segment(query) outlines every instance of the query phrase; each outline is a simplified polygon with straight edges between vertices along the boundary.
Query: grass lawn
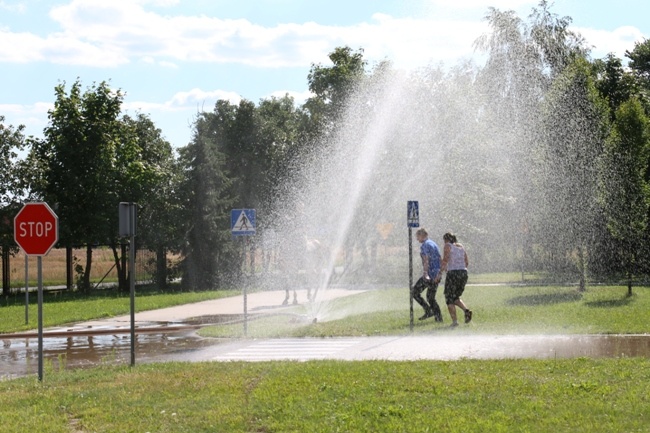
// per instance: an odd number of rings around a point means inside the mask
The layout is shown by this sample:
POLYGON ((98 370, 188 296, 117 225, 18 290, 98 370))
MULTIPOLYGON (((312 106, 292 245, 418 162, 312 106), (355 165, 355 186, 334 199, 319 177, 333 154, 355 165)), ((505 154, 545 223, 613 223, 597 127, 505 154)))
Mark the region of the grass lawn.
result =
MULTIPOLYGON (((480 360, 391 362, 387 361, 229 362, 142 364, 134 367, 105 365, 85 370, 46 372, 44 382, 28 377, 0 382, 0 416, 3 432, 43 431, 48 432, 425 432, 613 432, 650 432, 649 358, 598 359, 578 358, 553 360, 480 360)), ((635 288, 633 297, 626 297, 626 287, 592 287, 582 294, 569 287, 469 286, 463 298, 476 314, 472 324, 458 328, 459 333, 650 333, 650 291, 644 287, 635 288)), ((407 289, 383 289, 336 300, 318 312, 319 323, 272 319, 250 321, 249 337, 290 336, 396 335, 409 333, 408 294, 407 289)), ((128 296, 90 300, 71 300, 47 303, 48 313, 67 323, 84 308, 110 315, 121 304, 128 312, 128 296), (101 309, 81 302, 97 302, 101 309)), ((206 328, 201 332, 218 337, 238 337, 242 327, 237 325, 206 328)), ((414 333, 435 334, 450 322, 445 311, 446 324, 415 321, 414 333)), ((179 303, 181 295, 151 295, 150 304, 179 303)), ((25 317, 20 315, 4 328, 13 331, 25 317)), ((0 306, 2 317, 14 307, 24 314, 24 306, 0 306)), ((295 314, 311 314, 301 306, 294 307, 295 314)), ((186 294, 192 303, 204 294, 186 294)), ((422 313, 418 304, 414 304, 416 318, 422 313)))
MULTIPOLYGON (((468 326, 461 325, 454 333, 509 334, 532 334, 541 333, 564 334, 603 334, 618 333, 637 334, 650 333, 650 289, 643 287, 635 288, 633 296, 627 297, 627 288, 619 286, 590 287, 587 292, 579 293, 572 287, 534 286, 479 286, 468 286, 462 298, 474 313, 474 321, 468 326)), ((292 320, 286 317, 270 317, 250 321, 248 328, 248 337, 310 336, 315 337, 381 335, 402 335, 410 333, 409 298, 407 289, 381 289, 334 300, 314 311, 304 306, 298 306, 293 309, 294 314, 318 317, 317 323, 313 324, 308 320, 292 320)), ((432 320, 420 321, 416 319, 424 313, 418 304, 414 302, 414 334, 427 334, 445 331, 451 322, 445 305, 441 305, 445 322, 439 325, 432 320)), ((243 329, 240 324, 226 326, 218 326, 201 329, 200 335, 212 337, 243 337, 243 329)), ((441 292, 437 296, 438 303, 445 303, 441 292)), ((462 312, 458 311, 458 317, 462 320, 462 312)))

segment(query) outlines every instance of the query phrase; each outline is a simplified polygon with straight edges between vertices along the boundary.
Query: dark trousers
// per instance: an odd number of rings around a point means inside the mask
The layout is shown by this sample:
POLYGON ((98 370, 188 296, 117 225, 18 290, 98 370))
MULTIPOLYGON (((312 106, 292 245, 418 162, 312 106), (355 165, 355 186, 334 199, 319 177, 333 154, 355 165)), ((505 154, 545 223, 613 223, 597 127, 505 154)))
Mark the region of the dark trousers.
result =
POLYGON ((424 308, 426 314, 432 315, 437 319, 442 319, 442 314, 438 303, 435 298, 438 286, 439 285, 432 280, 425 280, 422 276, 412 288, 412 295, 414 300, 424 308), (426 288, 427 290, 426 295, 427 301, 423 299, 421 294, 426 288))

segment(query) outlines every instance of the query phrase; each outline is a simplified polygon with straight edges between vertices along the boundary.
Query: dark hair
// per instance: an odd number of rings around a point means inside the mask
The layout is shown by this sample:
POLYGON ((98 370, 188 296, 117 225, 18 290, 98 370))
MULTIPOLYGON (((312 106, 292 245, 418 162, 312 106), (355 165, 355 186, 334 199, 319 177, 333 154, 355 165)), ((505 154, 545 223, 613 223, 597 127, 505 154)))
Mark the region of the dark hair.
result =
POLYGON ((452 243, 457 243, 457 239, 456 236, 449 232, 448 232, 443 235, 443 240, 452 243))

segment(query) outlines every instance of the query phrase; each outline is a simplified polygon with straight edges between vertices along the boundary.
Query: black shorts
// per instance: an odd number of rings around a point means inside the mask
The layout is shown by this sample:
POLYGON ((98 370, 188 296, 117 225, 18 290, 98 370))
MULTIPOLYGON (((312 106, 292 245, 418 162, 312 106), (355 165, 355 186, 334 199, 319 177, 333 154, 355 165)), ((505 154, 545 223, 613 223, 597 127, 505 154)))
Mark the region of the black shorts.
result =
POLYGON ((444 293, 447 306, 453 304, 459 299, 463 293, 468 279, 468 274, 466 270, 451 270, 447 272, 444 288, 444 293))

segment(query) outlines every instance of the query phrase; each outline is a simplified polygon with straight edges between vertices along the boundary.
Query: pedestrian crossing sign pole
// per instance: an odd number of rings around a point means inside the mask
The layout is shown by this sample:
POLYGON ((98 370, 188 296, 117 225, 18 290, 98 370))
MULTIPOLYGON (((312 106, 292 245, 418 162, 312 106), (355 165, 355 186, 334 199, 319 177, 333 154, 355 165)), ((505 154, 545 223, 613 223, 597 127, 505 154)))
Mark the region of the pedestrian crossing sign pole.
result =
MULTIPOLYGON (((231 212, 231 233, 233 237, 242 237, 242 259, 245 263, 246 251, 246 245, 243 236, 248 236, 255 235, 256 231, 256 214, 255 209, 233 209, 231 212)), ((244 283, 242 288, 243 292, 244 328, 244 335, 247 336, 247 296, 246 283, 244 283)))
POLYGON ((410 330, 413 331, 414 325, 413 296, 413 262, 412 239, 412 228, 415 227, 415 228, 419 227, 419 201, 407 201, 407 216, 408 238, 409 264, 409 281, 410 303, 410 330))

